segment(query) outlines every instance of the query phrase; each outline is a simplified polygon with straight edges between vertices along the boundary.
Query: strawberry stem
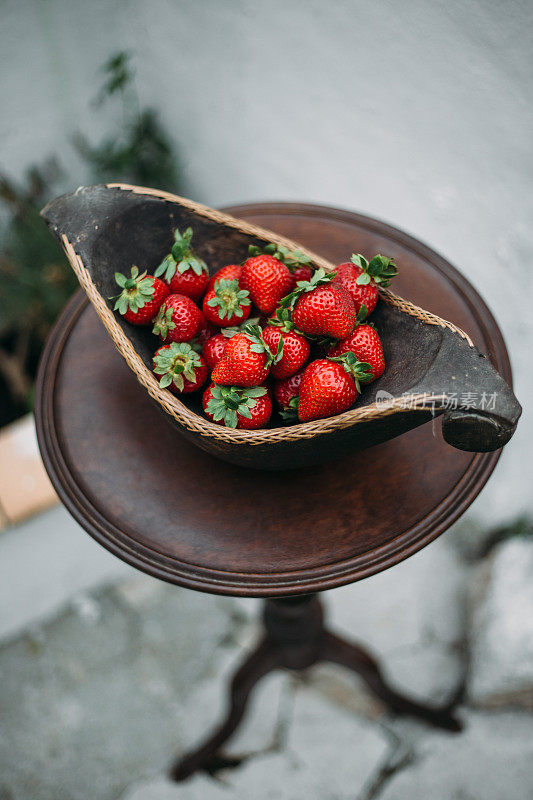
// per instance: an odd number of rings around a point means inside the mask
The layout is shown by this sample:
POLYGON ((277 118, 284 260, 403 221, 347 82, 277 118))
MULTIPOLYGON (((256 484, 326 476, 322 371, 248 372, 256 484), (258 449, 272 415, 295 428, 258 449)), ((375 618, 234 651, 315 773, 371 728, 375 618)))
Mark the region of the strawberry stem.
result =
POLYGON ((192 228, 188 227, 182 235, 177 228, 174 232, 174 243, 169 254, 167 254, 161 263, 154 272, 155 277, 161 277, 168 282, 172 279, 177 271, 182 274, 190 269, 199 276, 208 269, 204 261, 196 256, 191 247, 193 232, 192 228))

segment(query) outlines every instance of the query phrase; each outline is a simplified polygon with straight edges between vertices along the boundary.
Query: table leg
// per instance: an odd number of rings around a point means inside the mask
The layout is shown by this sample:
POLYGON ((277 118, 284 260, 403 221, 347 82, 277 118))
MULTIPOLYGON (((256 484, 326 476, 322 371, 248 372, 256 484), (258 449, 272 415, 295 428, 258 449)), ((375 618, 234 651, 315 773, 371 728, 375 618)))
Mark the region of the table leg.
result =
POLYGON ((233 733, 244 715, 248 698, 255 684, 268 673, 278 668, 283 668, 298 671, 303 670, 318 662, 327 661, 344 666, 360 674, 369 687, 390 708, 398 714, 406 714, 423 719, 433 725, 452 731, 461 731, 461 723, 452 714, 454 703, 440 707, 422 704, 407 698, 391 689, 384 680, 378 662, 360 646, 347 642, 324 628, 321 602, 315 594, 294 598, 282 598, 265 602, 263 618, 266 634, 260 643, 236 673, 230 685, 230 695, 227 715, 223 722, 201 746, 178 761, 172 769, 170 775, 176 781, 182 781, 198 770, 207 770, 223 760, 219 754, 220 749, 233 733))
POLYGON ((392 710, 399 714, 412 716, 423 719, 434 726, 457 732, 462 729, 462 723, 452 713, 454 702, 440 707, 416 702, 398 693, 388 686, 383 677, 378 662, 367 652, 359 646, 348 642, 333 634, 328 632, 325 639, 323 655, 323 660, 342 665, 358 673, 377 696, 392 710))
POLYGON ((206 769, 221 747, 236 729, 244 714, 249 696, 256 683, 265 675, 279 666, 279 654, 269 641, 265 638, 236 672, 231 682, 230 693, 227 715, 222 723, 209 738, 197 749, 191 752, 177 762, 171 770, 171 777, 177 781, 183 780, 200 769, 206 769))

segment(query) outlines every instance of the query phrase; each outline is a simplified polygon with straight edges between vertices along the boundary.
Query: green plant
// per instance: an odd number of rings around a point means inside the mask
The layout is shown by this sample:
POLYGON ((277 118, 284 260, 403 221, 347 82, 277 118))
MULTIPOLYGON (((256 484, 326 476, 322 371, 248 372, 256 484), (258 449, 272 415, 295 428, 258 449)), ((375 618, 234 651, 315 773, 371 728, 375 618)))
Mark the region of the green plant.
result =
MULTIPOLYGON (((26 411, 32 406, 33 381, 41 348, 57 315, 76 287, 76 281, 61 249, 50 234, 39 214, 41 208, 58 190, 59 181, 66 182, 58 158, 51 158, 42 165, 31 167, 21 180, 14 180, 0 173, 0 203, 7 215, 0 242, 0 427, 26 411)), ((120 121, 116 135, 107 135, 94 147, 80 134, 76 134, 74 143, 78 152, 90 167, 92 181, 120 180, 176 190, 179 184, 172 147, 153 109, 141 109, 134 87, 130 53, 121 52, 114 55, 104 64, 102 85, 94 104, 96 111, 105 103, 116 102, 116 116, 120 121)))
POLYGON ((130 53, 123 51, 112 56, 103 67, 104 81, 95 103, 97 109, 110 99, 119 99, 122 107, 121 123, 117 135, 107 136, 96 146, 91 146, 86 138, 79 132, 75 137, 75 144, 82 157, 91 165, 96 179, 103 181, 119 177, 128 181, 164 189, 175 189, 177 184, 177 172, 171 143, 160 125, 155 111, 151 109, 139 109, 138 98, 133 85, 134 77, 130 53))

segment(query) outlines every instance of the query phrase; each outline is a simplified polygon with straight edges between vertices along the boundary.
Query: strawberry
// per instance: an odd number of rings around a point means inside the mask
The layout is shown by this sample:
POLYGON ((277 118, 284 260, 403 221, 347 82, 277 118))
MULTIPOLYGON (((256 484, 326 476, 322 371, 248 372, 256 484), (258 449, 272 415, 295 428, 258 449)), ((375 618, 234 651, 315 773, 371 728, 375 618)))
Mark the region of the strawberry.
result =
POLYGON ((179 294, 170 294, 162 304, 154 323, 153 333, 157 335, 164 341, 189 342, 197 336, 205 325, 205 317, 200 310, 189 297, 179 294))
POLYGON ((219 386, 212 383, 204 392, 202 403, 206 416, 216 423, 232 428, 249 429, 255 429, 265 427, 270 419, 272 408, 272 404, 265 387, 242 388, 231 386, 219 386))
POLYGON ((336 269, 335 282, 343 285, 350 294, 358 312, 364 305, 368 315, 375 309, 379 293, 378 286, 388 287, 392 278, 397 274, 398 270, 392 259, 379 255, 374 256, 369 263, 362 255, 353 254, 350 262, 340 264, 336 269))
POLYGON ((165 281, 169 284, 171 292, 185 295, 196 301, 202 296, 206 289, 209 281, 209 274, 205 262, 196 256, 191 248, 191 242, 193 234, 192 228, 188 227, 182 236, 177 228, 174 232, 174 243, 171 251, 163 260, 155 272, 155 276, 163 276, 165 281))
POLYGON ((280 299, 286 295, 292 289, 292 278, 288 267, 275 257, 263 254, 254 256, 245 261, 242 267, 240 282, 241 287, 249 292, 250 298, 260 312, 268 315, 274 311, 280 299))
POLYGON ((223 355, 229 340, 221 331, 213 336, 203 345, 202 354, 209 370, 212 371, 223 355))
POLYGON ((271 242, 262 249, 256 246, 251 245, 249 248, 249 256, 255 256, 261 253, 271 255, 286 265, 291 273, 292 281, 291 290, 295 289, 299 281, 308 281, 312 278, 313 271, 310 257, 298 250, 291 251, 286 247, 271 242))
POLYGON ((369 381, 368 365, 358 361, 354 354, 350 352, 339 357, 315 360, 307 366, 303 374, 299 391, 298 414, 300 421, 305 422, 321 418, 333 416, 349 409, 355 401, 360 390, 359 381, 369 381))
POLYGON ((216 280, 224 279, 229 280, 235 280, 239 281, 241 274, 242 266, 237 264, 230 264, 221 268, 210 277, 208 285, 208 289, 212 289, 216 280))
POLYGON ((251 304, 248 291, 241 289, 237 280, 219 279, 215 283, 213 288, 207 291, 203 301, 203 313, 209 322, 220 327, 232 326, 246 320, 251 312, 251 304))
POLYGON ((283 354, 280 360, 271 367, 271 375, 277 379, 287 378, 299 371, 309 358, 310 346, 304 335, 296 331, 294 325, 291 321, 289 312, 285 310, 279 310, 276 318, 270 320, 270 324, 263 329, 263 338, 273 354, 277 351, 281 338, 283 342, 283 354))
MULTIPOLYGON (((243 330, 244 324, 240 326, 222 328, 221 330, 214 328, 214 334, 209 337, 204 343, 202 353, 210 371, 212 371, 224 353, 227 341, 235 335, 243 330)), ((248 325, 252 324, 255 325, 259 322, 259 318, 249 318, 245 324, 248 325)))
POLYGON ((355 327, 356 313, 352 299, 343 286, 333 281, 335 273, 327 274, 321 267, 313 275, 310 281, 299 283, 298 288, 280 302, 280 309, 292 310, 291 317, 294 324, 305 334, 311 336, 330 336, 336 339, 345 339, 355 327))
POLYGON ((206 321, 204 325, 197 336, 197 340, 200 350, 206 342, 214 335, 219 332, 219 328, 206 321))
POLYGON ((330 348, 328 355, 333 357, 342 355, 349 352, 353 352, 359 361, 368 363, 373 376, 371 380, 377 380, 383 373, 385 369, 385 361, 380 337, 373 326, 362 322, 366 315, 359 312, 358 317, 361 321, 357 323, 353 332, 345 339, 337 343, 330 348))
POLYGON ((280 415, 285 419, 290 420, 296 419, 298 415, 298 399, 301 382, 304 371, 302 370, 292 376, 276 382, 274 389, 274 395, 280 411, 280 415))
POLYGON ((260 327, 256 325, 249 325, 241 332, 229 339, 222 357, 213 370, 212 377, 214 383, 231 386, 250 387, 258 386, 265 381, 269 373, 271 365, 281 359, 283 351, 283 341, 280 337, 278 350, 274 356, 263 339, 260 327))
POLYGON ((156 352, 153 359, 153 372, 160 377, 159 383, 162 388, 168 387, 174 394, 183 394, 192 392, 198 389, 204 384, 207 377, 207 368, 204 360, 189 344, 172 342, 159 348, 156 352))
POLYGON ((296 289, 299 282, 307 282, 311 280, 313 273, 313 269, 306 264, 301 264, 291 269, 292 281, 292 285, 291 289, 294 290, 296 289))
POLYGON ((110 299, 116 299, 114 310, 118 310, 121 315, 129 322, 136 325, 149 325, 157 314, 162 302, 169 294, 170 290, 164 282, 153 276, 147 275, 146 271, 140 275, 138 266, 132 266, 130 279, 120 272, 115 273, 115 281, 122 290, 120 294, 110 299))

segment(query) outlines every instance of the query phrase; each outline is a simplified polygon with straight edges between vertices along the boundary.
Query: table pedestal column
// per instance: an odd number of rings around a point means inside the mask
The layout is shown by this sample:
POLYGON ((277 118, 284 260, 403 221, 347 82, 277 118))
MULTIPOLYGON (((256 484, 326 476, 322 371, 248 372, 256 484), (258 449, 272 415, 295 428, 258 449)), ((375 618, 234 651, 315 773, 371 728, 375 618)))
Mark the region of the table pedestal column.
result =
POLYGON ((230 685, 228 709, 226 717, 220 726, 201 746, 178 761, 170 774, 175 781, 183 780, 198 770, 214 771, 217 766, 228 762, 218 751, 236 729, 244 714, 248 698, 255 684, 266 674, 276 669, 303 670, 323 660, 342 665, 358 673, 374 693, 395 713, 419 717, 434 726, 453 731, 461 731, 461 723, 452 714, 456 701, 443 706, 426 705, 411 700, 390 688, 384 680, 378 662, 366 650, 335 635, 324 628, 322 606, 317 594, 297 597, 266 600, 264 605, 263 618, 265 631, 257 647, 247 658, 235 674, 230 685))

